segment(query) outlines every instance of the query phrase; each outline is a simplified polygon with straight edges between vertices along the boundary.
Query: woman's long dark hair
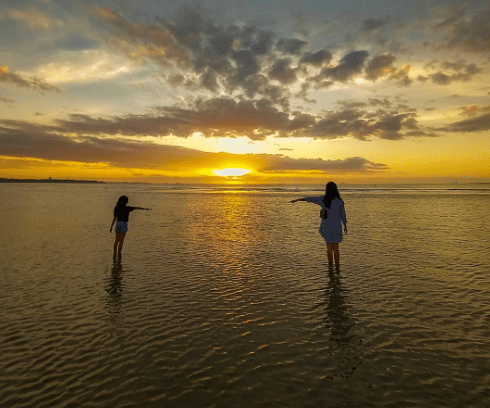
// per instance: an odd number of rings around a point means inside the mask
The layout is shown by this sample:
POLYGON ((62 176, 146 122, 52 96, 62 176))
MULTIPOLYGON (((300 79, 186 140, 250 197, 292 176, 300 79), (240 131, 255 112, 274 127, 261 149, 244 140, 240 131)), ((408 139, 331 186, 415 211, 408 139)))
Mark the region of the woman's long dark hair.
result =
POLYGON ((337 185, 333 182, 328 182, 326 186, 326 192, 324 197, 323 198, 325 205, 328 209, 330 209, 331 203, 334 198, 338 198, 338 199, 342 200, 339 193, 337 185))
POLYGON ((115 207, 114 208, 114 216, 116 216, 116 211, 118 208, 119 207, 124 207, 128 202, 128 197, 123 195, 124 196, 120 196, 117 202, 115 207))

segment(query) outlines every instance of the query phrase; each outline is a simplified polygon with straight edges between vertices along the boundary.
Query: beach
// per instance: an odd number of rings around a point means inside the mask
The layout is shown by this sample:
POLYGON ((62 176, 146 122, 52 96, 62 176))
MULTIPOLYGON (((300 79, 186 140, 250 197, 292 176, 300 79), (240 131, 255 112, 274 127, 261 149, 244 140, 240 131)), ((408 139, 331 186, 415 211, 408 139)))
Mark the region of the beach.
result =
POLYGON ((290 199, 324 193, 320 189, 298 186, 275 187, 158 185, 144 184, 11 184, 0 184, 0 215, 2 220, 0 276, 0 407, 8 407, 328 407, 482 407, 490 403, 490 241, 490 185, 447 186, 338 186, 345 203, 349 230, 340 246, 341 270, 329 272, 324 241, 318 233, 320 207, 305 203, 289 204, 290 199), (112 255, 114 235, 109 233, 113 207, 121 194, 129 196, 129 205, 153 208, 149 211, 134 211, 129 217, 129 229, 120 260, 112 255))

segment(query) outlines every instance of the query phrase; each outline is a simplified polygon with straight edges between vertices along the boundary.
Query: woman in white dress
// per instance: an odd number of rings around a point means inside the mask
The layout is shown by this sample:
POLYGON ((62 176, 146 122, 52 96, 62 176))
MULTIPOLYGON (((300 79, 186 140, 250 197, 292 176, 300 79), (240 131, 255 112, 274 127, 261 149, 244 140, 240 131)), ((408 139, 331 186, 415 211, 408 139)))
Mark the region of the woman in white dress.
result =
POLYGON ((319 231, 326 242, 327 248, 327 254, 329 265, 332 266, 334 258, 337 269, 340 262, 339 243, 343 240, 342 229, 342 222, 344 229, 344 233, 347 233, 347 222, 344 203, 340 196, 337 186, 333 181, 326 184, 326 192, 324 196, 299 198, 291 201, 293 203, 300 201, 304 201, 317 204, 322 208, 320 215, 322 219, 319 231))

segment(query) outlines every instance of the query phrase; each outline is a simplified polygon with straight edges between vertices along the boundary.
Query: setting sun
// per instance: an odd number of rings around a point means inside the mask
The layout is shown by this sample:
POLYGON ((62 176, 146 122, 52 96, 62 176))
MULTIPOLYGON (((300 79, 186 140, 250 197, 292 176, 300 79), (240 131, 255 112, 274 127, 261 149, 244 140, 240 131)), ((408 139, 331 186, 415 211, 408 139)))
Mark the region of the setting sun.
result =
POLYGON ((242 176, 251 172, 251 170, 240 168, 226 168, 224 169, 212 170, 212 173, 218 176, 225 177, 237 177, 242 176))

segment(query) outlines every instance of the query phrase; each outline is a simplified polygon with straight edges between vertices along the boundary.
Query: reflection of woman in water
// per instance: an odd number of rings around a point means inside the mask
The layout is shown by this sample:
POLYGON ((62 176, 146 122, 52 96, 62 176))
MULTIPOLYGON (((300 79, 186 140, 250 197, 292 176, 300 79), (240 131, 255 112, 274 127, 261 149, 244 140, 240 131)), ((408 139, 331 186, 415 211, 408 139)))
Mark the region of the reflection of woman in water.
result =
POLYGON ((339 243, 343 240, 342 231, 342 222, 344 227, 344 232, 347 233, 347 221, 345 212, 344 203, 340 196, 337 186, 334 182, 329 182, 326 186, 326 192, 324 196, 316 197, 306 197, 293 200, 290 202, 304 201, 317 204, 322 208, 320 215, 322 219, 319 231, 326 242, 327 248, 327 254, 329 265, 333 265, 334 257, 337 269, 340 262, 339 243))
POLYGON ((125 237, 128 230, 128 225, 127 225, 130 212, 136 209, 145 210, 150 210, 150 208, 135 207, 127 206, 128 200, 128 196, 121 196, 118 200, 116 205, 114 209, 114 217, 110 228, 110 232, 112 232, 113 226, 116 221, 114 249, 114 253, 118 252, 118 254, 121 254, 122 249, 125 237))
MULTIPOLYGON (((123 269, 121 261, 121 257, 114 254, 114 257, 110 272, 105 278, 105 291, 108 293, 104 303, 108 314, 109 320, 112 320, 113 325, 117 317, 121 311, 123 303, 122 294, 124 285, 123 274, 123 269)), ((115 331, 119 331, 120 327, 116 322, 113 328, 115 331)))

